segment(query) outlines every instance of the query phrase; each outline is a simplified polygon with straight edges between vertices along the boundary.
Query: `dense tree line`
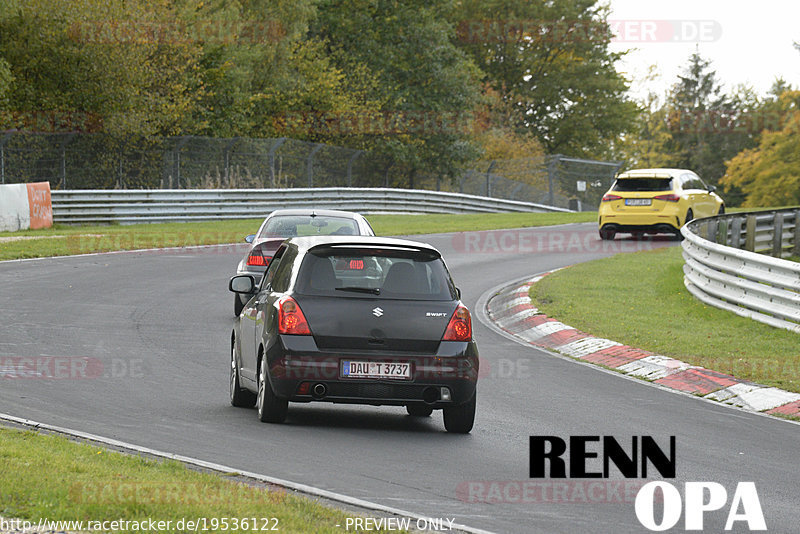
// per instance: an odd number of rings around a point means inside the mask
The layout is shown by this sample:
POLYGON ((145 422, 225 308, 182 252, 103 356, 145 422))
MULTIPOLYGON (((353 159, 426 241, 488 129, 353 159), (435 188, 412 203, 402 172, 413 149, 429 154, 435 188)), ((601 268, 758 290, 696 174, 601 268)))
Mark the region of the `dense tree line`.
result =
POLYGON ((636 104, 627 96, 628 82, 614 67, 620 55, 611 52, 607 7, 597 0, 163 0, 4 0, 0 5, 0 130, 25 129, 99 130, 120 141, 157 136, 194 135, 217 137, 286 137, 368 150, 380 155, 411 185, 420 173, 447 178, 480 159, 538 157, 549 154, 625 161, 626 167, 669 166, 693 168, 713 184, 723 184, 731 202, 796 202, 798 187, 788 177, 797 176, 797 93, 781 82, 764 98, 743 87, 725 95, 709 63, 696 53, 668 95, 636 104))
POLYGON ((711 63, 696 52, 691 55, 682 75, 663 98, 650 93, 634 123, 634 131, 616 147, 628 167, 672 167, 693 169, 711 185, 720 186, 727 205, 773 206, 800 204, 800 93, 778 77, 767 95, 760 96, 747 86, 736 87, 728 93, 724 93, 711 63))
POLYGON ((364 0, 5 0, 0 7, 0 111, 4 111, 3 128, 30 129, 30 114, 49 112, 87 114, 104 132, 118 137, 183 135, 275 137, 284 136, 372 150, 385 155, 412 180, 417 171, 449 176, 467 163, 485 157, 525 157, 557 152, 576 156, 607 157, 611 140, 624 132, 637 109, 626 97, 626 82, 613 68, 617 56, 608 51, 610 36, 605 10, 594 0, 546 1, 364 0), (592 38, 582 31, 591 27, 592 38))

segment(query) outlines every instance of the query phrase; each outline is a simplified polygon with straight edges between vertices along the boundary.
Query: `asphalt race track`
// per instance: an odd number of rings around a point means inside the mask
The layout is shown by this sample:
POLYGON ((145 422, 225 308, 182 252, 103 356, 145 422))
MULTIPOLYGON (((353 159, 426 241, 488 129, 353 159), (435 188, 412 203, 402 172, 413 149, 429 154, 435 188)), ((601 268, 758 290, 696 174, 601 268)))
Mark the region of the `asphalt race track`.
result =
MULTIPOLYGON (((478 409, 474 431, 468 436, 446 434, 440 411, 425 419, 408 417, 403 408, 291 404, 286 425, 259 424, 254 409, 234 409, 228 402, 229 343, 232 320, 232 297, 226 285, 242 252, 231 247, 112 254, 0 263, 0 365, 9 358, 30 357, 56 363, 62 357, 83 358, 77 371, 61 369, 62 378, 0 378, 0 412, 297 482, 433 517, 454 518, 456 522, 494 532, 595 533, 649 532, 636 520, 632 495, 618 503, 621 475, 590 481, 610 488, 605 498, 595 485, 592 499, 580 499, 580 491, 589 488, 586 481, 571 481, 570 493, 543 502, 531 495, 519 502, 518 484, 543 481, 529 479, 529 435, 610 435, 627 445, 633 436, 650 435, 666 449, 670 436, 676 435, 677 478, 669 480, 682 492, 686 481, 715 481, 728 490, 728 503, 722 510, 706 514, 705 532, 722 532, 737 482, 755 481, 769 532, 797 532, 800 524, 799 425, 733 409, 672 392, 521 345, 496 333, 478 320, 475 306, 484 293, 506 281, 623 251, 677 244, 669 240, 642 243, 619 238, 604 250, 593 224, 536 229, 414 236, 441 249, 471 311, 484 374, 478 385, 478 409), (490 503, 478 502, 492 486, 475 481, 496 481, 490 503)), ((734 532, 745 532, 744 523, 738 522, 734 532)), ((683 516, 673 532, 683 531, 683 516)))

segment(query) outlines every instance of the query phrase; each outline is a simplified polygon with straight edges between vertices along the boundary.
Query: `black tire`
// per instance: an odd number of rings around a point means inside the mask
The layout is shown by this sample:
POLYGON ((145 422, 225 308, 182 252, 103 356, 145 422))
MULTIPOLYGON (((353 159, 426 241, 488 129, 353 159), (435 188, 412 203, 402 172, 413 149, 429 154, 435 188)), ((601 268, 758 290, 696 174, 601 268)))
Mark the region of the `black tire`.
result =
POLYGON ((717 215, 724 215, 725 213, 725 207, 724 205, 720 205, 717 215))
POLYGON ((288 410, 288 400, 278 398, 274 393, 267 377, 267 368, 266 357, 262 357, 259 373, 258 390, 256 404, 258 412, 258 417, 261 422, 276 423, 283 423, 286 418, 288 410))
POLYGON ((476 409, 476 392, 470 400, 463 404, 443 409, 444 423, 445 428, 448 432, 465 434, 470 432, 473 426, 476 409))
POLYGON ((604 240, 612 240, 615 238, 616 232, 612 230, 604 228, 599 230, 599 234, 601 239, 604 240))
POLYGON ((693 220, 693 212, 691 208, 687 211, 687 212, 684 223, 684 225, 693 220))
POLYGON ((421 417, 427 417, 431 415, 433 411, 432 407, 424 405, 413 404, 406 407, 407 411, 410 416, 421 417))
POLYGON ((240 315, 242 310, 245 304, 241 302, 240 296, 238 293, 234 293, 234 313, 237 318, 240 315))
POLYGON ((245 407, 252 408, 256 401, 256 395, 249 391, 241 388, 240 385, 238 368, 235 357, 235 344, 232 344, 231 356, 230 375, 229 387, 230 393, 230 401, 232 406, 239 407, 245 407))

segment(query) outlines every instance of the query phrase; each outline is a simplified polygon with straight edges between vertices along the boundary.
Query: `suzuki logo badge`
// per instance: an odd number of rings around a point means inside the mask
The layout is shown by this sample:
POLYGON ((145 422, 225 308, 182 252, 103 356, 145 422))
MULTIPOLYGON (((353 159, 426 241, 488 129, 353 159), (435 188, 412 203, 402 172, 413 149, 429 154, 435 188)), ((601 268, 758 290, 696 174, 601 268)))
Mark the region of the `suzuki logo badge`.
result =
POLYGON ((381 317, 384 313, 384 311, 379 307, 377 307, 373 309, 372 312, 375 317, 381 317))

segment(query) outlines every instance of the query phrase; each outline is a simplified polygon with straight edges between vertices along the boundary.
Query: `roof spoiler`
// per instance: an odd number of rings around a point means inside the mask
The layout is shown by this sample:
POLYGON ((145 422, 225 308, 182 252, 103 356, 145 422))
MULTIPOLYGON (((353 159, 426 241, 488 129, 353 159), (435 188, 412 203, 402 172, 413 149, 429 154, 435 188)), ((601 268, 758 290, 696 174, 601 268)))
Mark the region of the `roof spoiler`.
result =
POLYGON ((308 248, 309 252, 317 250, 344 249, 361 249, 365 250, 372 249, 378 249, 404 251, 422 253, 433 255, 437 257, 441 257, 440 252, 436 249, 423 244, 416 246, 412 244, 400 243, 371 243, 343 241, 344 242, 326 243, 322 243, 308 248))

